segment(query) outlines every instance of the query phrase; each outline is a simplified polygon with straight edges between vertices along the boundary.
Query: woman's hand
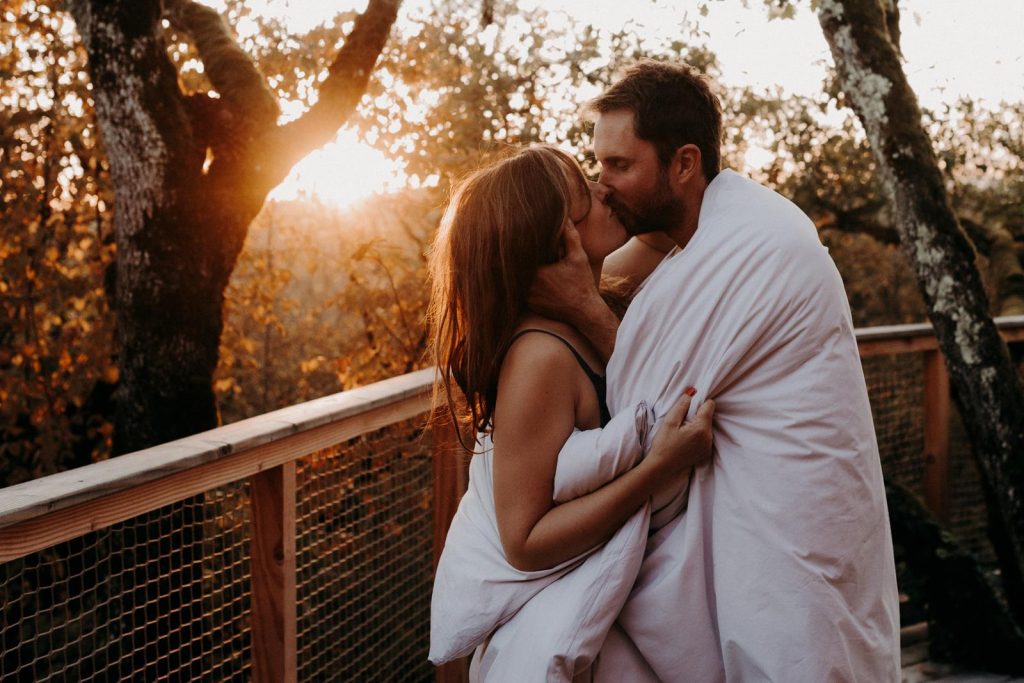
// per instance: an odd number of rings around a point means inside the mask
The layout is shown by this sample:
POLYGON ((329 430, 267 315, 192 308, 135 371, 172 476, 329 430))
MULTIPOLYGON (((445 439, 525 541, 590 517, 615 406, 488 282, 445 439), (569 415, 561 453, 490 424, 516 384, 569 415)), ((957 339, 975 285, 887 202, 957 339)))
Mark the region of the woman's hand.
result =
POLYGON ((681 399, 663 418, 645 461, 666 476, 672 476, 709 460, 712 452, 712 419, 715 407, 715 401, 708 399, 700 406, 692 419, 687 422, 686 418, 694 392, 691 388, 686 391, 681 399))

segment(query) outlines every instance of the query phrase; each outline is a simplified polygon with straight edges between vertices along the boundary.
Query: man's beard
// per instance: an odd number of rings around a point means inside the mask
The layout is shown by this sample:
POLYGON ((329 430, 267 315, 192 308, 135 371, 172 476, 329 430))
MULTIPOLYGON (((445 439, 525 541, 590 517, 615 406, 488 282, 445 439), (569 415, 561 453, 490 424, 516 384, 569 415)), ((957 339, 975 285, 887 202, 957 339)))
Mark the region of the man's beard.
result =
POLYGON ((680 201, 672 196, 664 169, 660 169, 652 196, 644 198, 639 206, 633 208, 622 203, 613 193, 606 201, 630 236, 672 229, 680 222, 683 210, 680 201))

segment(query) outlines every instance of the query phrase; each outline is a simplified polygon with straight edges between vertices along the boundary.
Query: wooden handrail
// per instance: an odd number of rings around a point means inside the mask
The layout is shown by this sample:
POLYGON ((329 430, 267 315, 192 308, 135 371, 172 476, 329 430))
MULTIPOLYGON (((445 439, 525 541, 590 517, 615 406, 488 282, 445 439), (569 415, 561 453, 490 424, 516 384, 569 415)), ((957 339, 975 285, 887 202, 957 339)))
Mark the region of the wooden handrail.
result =
MULTIPOLYGON (((861 357, 932 351, 938 349, 938 343, 931 323, 921 323, 903 325, 862 328, 855 330, 861 357)), ((1004 339, 1008 342, 1024 342, 1024 316, 1007 316, 994 319, 1004 339)))
POLYGON ((0 490, 0 563, 116 523, 225 484, 242 479, 395 422, 423 414, 429 407, 434 371, 427 369, 287 408, 131 454, 0 490))

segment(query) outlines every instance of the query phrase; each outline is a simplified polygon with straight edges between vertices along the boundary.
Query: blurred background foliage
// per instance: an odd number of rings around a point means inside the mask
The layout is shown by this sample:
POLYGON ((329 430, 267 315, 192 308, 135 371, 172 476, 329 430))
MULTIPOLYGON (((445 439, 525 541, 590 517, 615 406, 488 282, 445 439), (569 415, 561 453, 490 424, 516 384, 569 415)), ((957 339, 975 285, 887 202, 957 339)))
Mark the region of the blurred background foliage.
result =
MULTIPOLYGON (((792 97, 721 82, 715 56, 695 23, 681 24, 675 41, 649 41, 628 27, 610 33, 540 9, 521 13, 513 3, 439 0, 429 9, 411 14, 389 42, 353 125, 361 138, 397 162, 409 179, 408 189, 374 196, 344 209, 312 198, 269 202, 253 225, 229 288, 216 386, 223 421, 229 422, 427 366, 424 324, 426 255, 452 180, 506 145, 548 141, 572 150, 590 171, 590 127, 580 115, 581 103, 610 83, 620 66, 641 57, 687 61, 709 74, 724 97, 726 164, 779 190, 811 215, 844 278, 857 326, 910 323, 926 318, 912 275, 899 250, 864 136, 831 76, 817 97, 792 97)), ((107 305, 107 272, 113 256, 110 183, 101 140, 93 121, 90 87, 76 30, 54 0, 20 0, 0 10, 0 343, 0 484, 7 485, 108 457, 117 377, 113 333, 116 322, 107 305)), ((988 109, 964 100, 925 115, 957 213, 971 226, 983 275, 990 269, 985 255, 994 240, 1004 240, 1018 256, 1024 239, 1024 102, 988 109)), ((256 15, 242 2, 231 1, 224 13, 229 26, 246 28, 239 38, 283 101, 287 118, 308 107, 339 39, 354 16, 345 12, 302 35, 290 34, 281 21, 256 15)), ((206 87, 202 66, 187 44, 171 36, 167 46, 186 90, 206 87)), ((992 283, 993 313, 1001 310, 1000 288, 992 283)))

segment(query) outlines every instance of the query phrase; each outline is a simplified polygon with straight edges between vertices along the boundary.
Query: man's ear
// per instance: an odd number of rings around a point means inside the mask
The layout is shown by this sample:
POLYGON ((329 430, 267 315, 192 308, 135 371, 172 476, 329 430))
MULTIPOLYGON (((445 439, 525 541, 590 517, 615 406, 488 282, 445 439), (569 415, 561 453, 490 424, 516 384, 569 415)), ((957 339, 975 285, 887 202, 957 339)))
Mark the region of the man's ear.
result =
POLYGON ((686 144, 676 150, 672 165, 674 180, 681 186, 689 185, 696 180, 703 179, 702 160, 700 149, 695 144, 686 144))

